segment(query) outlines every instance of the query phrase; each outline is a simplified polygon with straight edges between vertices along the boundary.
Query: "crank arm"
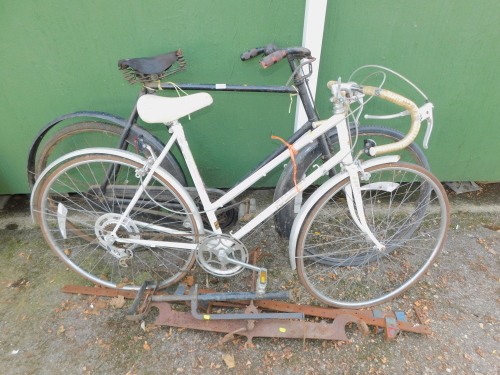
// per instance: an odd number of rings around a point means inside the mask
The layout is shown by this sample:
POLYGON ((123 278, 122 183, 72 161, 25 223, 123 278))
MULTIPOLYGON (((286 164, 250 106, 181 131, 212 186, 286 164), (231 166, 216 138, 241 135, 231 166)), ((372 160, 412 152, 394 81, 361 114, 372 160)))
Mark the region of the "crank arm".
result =
POLYGON ((232 258, 227 257, 227 255, 223 255, 225 256, 221 259, 226 261, 252 270, 258 272, 258 277, 256 281, 256 295, 262 295, 265 293, 265 289, 267 285, 267 269, 262 267, 258 267, 254 265, 239 261, 232 258))

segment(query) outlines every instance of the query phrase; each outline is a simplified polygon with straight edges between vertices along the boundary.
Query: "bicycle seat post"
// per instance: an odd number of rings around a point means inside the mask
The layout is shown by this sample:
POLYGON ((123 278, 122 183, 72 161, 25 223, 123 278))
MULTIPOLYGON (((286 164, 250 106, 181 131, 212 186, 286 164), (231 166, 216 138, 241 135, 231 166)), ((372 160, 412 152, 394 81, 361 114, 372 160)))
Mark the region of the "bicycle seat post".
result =
POLYGON ((125 149, 125 143, 131 128, 133 124, 137 122, 138 117, 137 106, 137 100, 143 95, 147 93, 146 88, 142 87, 138 95, 134 105, 133 109, 125 126, 117 147, 119 149, 125 149))

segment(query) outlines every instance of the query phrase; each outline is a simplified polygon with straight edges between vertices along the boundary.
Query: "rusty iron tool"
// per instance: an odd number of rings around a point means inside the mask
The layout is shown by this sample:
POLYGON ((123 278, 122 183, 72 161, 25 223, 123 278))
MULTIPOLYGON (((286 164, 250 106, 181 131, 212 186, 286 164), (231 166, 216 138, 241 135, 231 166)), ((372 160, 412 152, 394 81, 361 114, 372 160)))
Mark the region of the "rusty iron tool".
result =
POLYGON ((406 315, 401 311, 395 311, 395 317, 388 316, 383 313, 382 310, 376 309, 373 312, 373 317, 385 319, 385 327, 378 329, 384 331, 385 340, 388 341, 392 340, 396 338, 400 331, 398 327, 397 320, 406 321, 406 315))
POLYGON ((265 299, 287 299, 291 298, 291 293, 288 291, 284 291, 268 292, 261 295, 254 292, 230 292, 226 293, 212 292, 198 294, 198 289, 196 284, 193 288, 192 286, 188 294, 165 294, 152 296, 153 302, 177 302, 190 301, 195 298, 199 301, 245 301, 265 299))
POLYGON ((304 314, 300 313, 287 313, 249 314, 243 314, 239 313, 233 314, 198 314, 198 301, 229 301, 233 300, 246 301, 258 299, 289 299, 292 294, 288 291, 283 291, 264 293, 249 292, 235 293, 209 293, 199 294, 197 285, 191 288, 187 295, 183 293, 184 288, 180 288, 174 295, 152 295, 145 299, 141 312, 138 312, 139 305, 146 291, 155 285, 154 281, 145 281, 139 290, 130 309, 126 316, 127 320, 135 320, 142 319, 149 310, 148 306, 150 302, 190 302, 192 315, 197 319, 206 320, 260 319, 304 319, 304 314))
POLYGON ((274 254, 267 252, 262 252, 262 248, 260 246, 256 246, 249 254, 249 257, 251 261, 250 263, 253 265, 257 265, 258 261, 259 263, 264 257, 269 256, 273 257, 275 255, 274 254))
POLYGON ((191 313, 196 319, 207 320, 262 319, 304 319, 304 313, 277 313, 255 314, 243 314, 239 313, 235 314, 198 314, 198 301, 229 301, 233 300, 246 301, 264 299, 290 299, 290 292, 286 291, 271 292, 262 294, 252 292, 232 293, 210 293, 198 294, 198 288, 196 284, 190 290, 189 294, 152 296, 151 299, 154 302, 166 302, 187 301, 191 302, 191 313))
MULTIPOLYGON (((242 335, 247 337, 247 343, 251 343, 253 337, 267 337, 284 338, 340 340, 347 341, 348 339, 345 332, 345 325, 352 322, 358 324, 358 327, 365 333, 369 332, 366 324, 361 320, 349 315, 339 315, 332 323, 320 322, 320 323, 301 321, 294 321, 273 319, 267 320, 255 320, 252 327, 248 325, 249 320, 232 320, 228 321, 214 320, 202 320, 196 319, 193 315, 188 312, 181 312, 173 310, 169 304, 164 302, 151 304, 159 309, 159 314, 154 324, 159 325, 165 325, 175 327, 227 333, 242 335)), ((259 314, 249 314, 254 316, 259 314)))
POLYGON ((134 300, 134 301, 126 315, 126 320, 141 320, 147 315, 149 311, 149 307, 151 300, 149 296, 153 295, 157 288, 157 284, 153 281, 145 281, 141 286, 134 300), (148 293, 148 297, 146 297, 143 305, 139 310, 139 305, 148 287, 155 287, 153 288, 149 288, 148 293))
POLYGON ((396 319, 388 317, 385 318, 386 322, 386 326, 384 331, 385 333, 385 340, 388 341, 396 338, 397 335, 400 331, 397 325, 397 323, 396 319))
MULTIPOLYGON (((191 312, 193 316, 197 319, 204 320, 233 320, 250 319, 254 320, 259 319, 297 319, 304 320, 304 313, 267 313, 263 314, 247 313, 240 314, 242 313, 230 314, 226 313, 222 314, 199 314, 197 310, 198 310, 198 300, 199 296, 197 292, 197 285, 194 286, 192 294, 191 305, 191 312)), ((250 293, 248 294, 252 295, 255 293, 250 293)), ((255 298, 251 298, 252 301, 255 298)))

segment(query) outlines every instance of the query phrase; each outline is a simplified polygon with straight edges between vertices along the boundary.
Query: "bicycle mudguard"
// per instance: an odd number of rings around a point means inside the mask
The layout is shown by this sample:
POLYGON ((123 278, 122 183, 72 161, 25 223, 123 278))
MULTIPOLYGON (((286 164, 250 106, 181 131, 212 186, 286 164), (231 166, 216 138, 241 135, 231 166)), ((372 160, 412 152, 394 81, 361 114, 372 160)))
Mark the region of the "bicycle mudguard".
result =
MULTIPOLYGON (((289 253, 290 263, 292 270, 296 270, 296 261, 295 256, 298 237, 302 228, 303 223, 309 212, 319 199, 321 199, 326 192, 334 186, 349 176, 347 172, 343 172, 336 175, 328 180, 317 189, 306 201, 295 218, 290 234, 289 247, 289 253)), ((398 162, 400 158, 398 155, 388 155, 371 159, 361 164, 362 168, 365 169, 383 164, 398 162)))
MULTIPOLYGON (((94 111, 80 111, 63 115, 51 121, 42 128, 35 138, 30 148, 27 163, 27 168, 28 180, 30 188, 34 186, 36 177, 35 174, 35 167, 37 152, 42 141, 49 131, 58 124, 66 120, 76 118, 87 118, 91 120, 103 120, 113 124, 115 124, 125 128, 129 122, 124 118, 109 113, 94 111)), ((144 137, 147 143, 151 145, 155 149, 161 151, 165 146, 165 144, 155 136, 146 130, 136 125, 132 125, 135 132, 144 137)), ((165 158, 169 163, 173 169, 172 171, 175 176, 183 186, 187 186, 187 182, 181 167, 176 158, 170 153, 165 158)))
MULTIPOLYGON (((90 148, 77 150, 62 156, 51 163, 40 175, 34 185, 30 200, 30 206, 31 216, 34 223, 37 223, 35 212, 38 205, 38 199, 39 189, 46 176, 55 168, 67 161, 85 155, 111 155, 121 157, 137 163, 143 164, 147 163, 147 159, 141 156, 128 151, 110 148, 99 147, 101 148, 90 148)), ((192 197, 186 189, 174 176, 164 169, 160 165, 156 171, 160 176, 171 183, 173 188, 176 190, 189 207, 192 213, 200 234, 204 234, 204 228, 201 215, 192 197)))

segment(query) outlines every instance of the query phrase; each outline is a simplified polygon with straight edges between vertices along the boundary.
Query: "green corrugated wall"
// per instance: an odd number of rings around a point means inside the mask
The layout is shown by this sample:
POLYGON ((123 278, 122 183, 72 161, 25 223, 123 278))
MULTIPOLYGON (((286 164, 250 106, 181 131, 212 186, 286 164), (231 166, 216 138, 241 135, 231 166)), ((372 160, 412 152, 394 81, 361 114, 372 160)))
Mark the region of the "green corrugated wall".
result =
MULTIPOLYGON (((83 1, 28 0, 22 2, 0 1, 0 42, 2 74, 0 114, 3 122, 0 144, 0 194, 25 193, 29 191, 26 176, 26 159, 31 142, 41 127, 61 114, 82 110, 96 110, 128 117, 139 87, 130 85, 122 79, 115 64, 119 59, 155 55, 182 48, 188 64, 188 69, 169 78, 178 82, 282 85, 289 77, 288 65, 283 64, 264 70, 259 68, 257 61, 241 62, 238 55, 245 50, 272 42, 282 46, 301 45, 305 0, 205 1, 201 0, 83 1)), ((500 169, 496 167, 497 144, 500 137, 500 126, 493 120, 499 117, 498 100, 498 68, 499 6, 496 0, 461 1, 453 0, 407 2, 395 0, 328 1, 317 97, 318 108, 323 116, 328 116, 330 111, 325 81, 341 76, 346 78, 356 67, 366 64, 381 64, 397 70, 417 83, 435 104, 435 128, 427 154, 434 172, 441 180, 500 180, 500 169)), ((193 115, 184 125, 207 185, 221 187, 231 186, 277 144, 268 137, 273 134, 287 137, 293 129, 294 113, 289 113, 290 99, 286 94, 214 93, 214 106, 193 115)), ((164 140, 168 135, 164 129, 153 127, 154 132, 164 140)), ((391 87, 411 96, 411 92, 395 82, 391 87)), ((276 178, 275 174, 264 181, 263 185, 272 185, 276 178)), ((375 114, 381 107, 376 104, 368 110, 375 114)))

